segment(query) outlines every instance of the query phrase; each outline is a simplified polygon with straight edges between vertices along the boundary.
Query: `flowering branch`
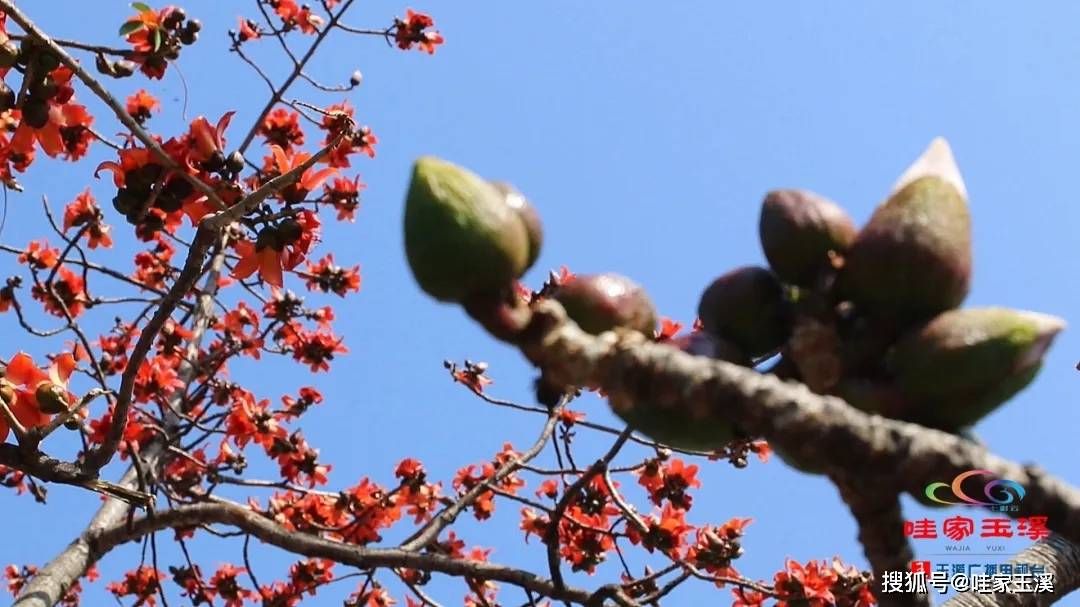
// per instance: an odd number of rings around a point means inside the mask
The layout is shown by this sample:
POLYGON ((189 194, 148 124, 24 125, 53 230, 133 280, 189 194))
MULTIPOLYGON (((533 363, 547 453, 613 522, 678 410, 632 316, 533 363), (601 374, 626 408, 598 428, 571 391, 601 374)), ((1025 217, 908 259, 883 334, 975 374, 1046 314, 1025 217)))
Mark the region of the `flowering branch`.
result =
POLYGON ((194 187, 205 195, 212 204, 219 209, 223 209, 227 206, 213 189, 200 179, 179 167, 153 136, 149 134, 101 84, 98 80, 91 75, 63 48, 15 6, 11 0, 0 0, 0 9, 9 16, 29 35, 45 46, 66 66, 100 99, 113 111, 119 121, 167 167, 174 170, 194 187))

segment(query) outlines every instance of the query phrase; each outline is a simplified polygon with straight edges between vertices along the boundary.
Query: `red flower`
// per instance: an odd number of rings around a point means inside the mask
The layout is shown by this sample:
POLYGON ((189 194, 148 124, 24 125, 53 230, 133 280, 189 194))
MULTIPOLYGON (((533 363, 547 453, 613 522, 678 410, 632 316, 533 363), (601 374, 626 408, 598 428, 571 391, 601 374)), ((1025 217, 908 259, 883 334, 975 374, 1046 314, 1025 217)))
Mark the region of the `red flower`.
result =
POLYGON ((326 293, 334 293, 343 298, 348 291, 359 292, 361 280, 359 272, 359 264, 351 269, 342 268, 333 264, 333 254, 328 254, 316 264, 308 263, 305 277, 308 290, 316 290, 326 293))
POLYGON ((308 365, 312 372, 325 371, 329 370, 329 361, 333 360, 335 354, 348 352, 347 348, 343 345, 342 340, 329 331, 321 329, 315 332, 298 332, 288 340, 293 350, 294 359, 308 365))
MULTIPOLYGON (((66 391, 67 383, 76 366, 74 357, 69 353, 61 354, 54 359, 47 371, 36 366, 31 356, 23 352, 19 352, 12 357, 5 367, 0 382, 0 395, 19 422, 26 428, 30 428, 47 425, 52 415, 43 411, 38 400, 41 386, 57 387, 65 400, 69 403, 74 402, 74 397, 66 391)), ((10 429, 5 418, 0 415, 0 441, 5 440, 10 429)))
POLYGON ((157 598, 160 588, 160 583, 164 576, 162 572, 152 567, 141 565, 136 569, 125 573, 123 581, 110 583, 106 589, 118 598, 130 596, 137 598, 136 605, 148 605, 152 607, 157 604, 157 598))
POLYGON ((294 146, 301 146, 304 142, 304 134, 299 124, 299 113, 280 107, 272 111, 259 126, 259 133, 265 137, 268 144, 276 145, 290 152, 294 146))
POLYGON ((779 597, 783 599, 808 599, 810 607, 824 607, 835 604, 836 600, 830 589, 837 580, 837 572, 833 569, 824 566, 815 561, 809 561, 805 566, 789 558, 785 564, 786 570, 776 574, 774 584, 779 597))
POLYGON ((126 110, 135 120, 141 124, 146 122, 154 112, 159 111, 161 106, 158 100, 143 88, 126 98, 126 110))
POLYGON ((323 23, 322 17, 314 14, 307 5, 300 7, 295 0, 273 0, 269 3, 274 9, 275 13, 280 17, 286 30, 298 27, 303 33, 310 34, 318 33, 318 29, 323 23))
POLYGON ((656 459, 651 460, 638 471, 638 483, 648 491, 652 502, 659 507, 666 498, 675 507, 685 510, 691 509, 692 499, 687 490, 691 488, 699 488, 701 484, 696 477, 698 470, 698 465, 686 466, 681 459, 674 458, 663 465, 656 459))
POLYGON ((157 238, 155 247, 151 250, 138 252, 133 259, 136 267, 133 278, 147 287, 164 288, 166 279, 174 272, 170 262, 175 252, 174 247, 167 241, 162 238, 157 238))
POLYGON ((94 120, 84 106, 72 103, 57 104, 52 102, 46 102, 46 120, 41 127, 31 126, 24 115, 13 135, 10 144, 11 151, 17 154, 32 155, 35 143, 40 144, 42 150, 51 157, 62 155, 68 160, 78 160, 85 156, 93 136, 89 129, 94 120))
POLYGON ((671 320, 670 318, 664 317, 661 321, 661 328, 655 331, 654 338, 656 342, 668 342, 675 338, 682 329, 684 325, 679 322, 671 320))
POLYGON ((437 46, 444 43, 444 37, 436 30, 428 32, 428 28, 434 27, 434 20, 426 14, 407 9, 405 19, 396 18, 394 36, 398 47, 403 50, 410 50, 414 44, 418 45, 419 49, 430 54, 434 54, 437 46))
POLYGON ((355 220, 355 214, 359 206, 360 192, 367 187, 361 180, 358 175, 352 180, 341 178, 335 178, 331 185, 324 186, 324 201, 334 207, 337 211, 337 217, 338 221, 347 220, 351 222, 355 220))
POLYGON ((334 579, 333 569, 334 563, 328 559, 308 559, 295 563, 290 569, 289 575, 291 585, 299 595, 306 592, 314 596, 317 587, 328 583, 334 579))
POLYGON ((237 567, 230 564, 226 564, 221 566, 210 580, 210 585, 225 602, 225 607, 241 607, 246 600, 253 600, 257 597, 254 591, 242 587, 237 579, 239 575, 245 573, 246 569, 237 567))
POLYGON ((31 291, 33 298, 43 303, 47 312, 59 317, 65 317, 64 308, 73 317, 78 317, 84 310, 87 299, 86 298, 85 287, 83 278, 66 267, 60 267, 50 289, 41 284, 35 284, 31 291))
POLYGON ((65 233, 73 227, 86 226, 85 231, 89 248, 94 249, 100 246, 107 248, 112 247, 112 240, 109 234, 110 228, 103 223, 103 214, 88 188, 76 197, 74 201, 68 204, 65 210, 63 221, 63 229, 65 233))
POLYGON ((658 549, 662 552, 669 555, 677 555, 684 544, 686 534, 694 528, 685 522, 685 511, 673 507, 669 504, 665 506, 660 516, 652 515, 645 518, 646 529, 644 533, 634 526, 630 526, 627 531, 628 538, 635 545, 640 544, 650 552, 658 549))
MULTIPOLYGON (((342 139, 328 155, 328 163, 331 167, 344 168, 350 166, 349 155, 356 153, 362 153, 371 158, 375 158, 375 151, 374 147, 378 142, 378 138, 374 135, 369 127, 365 126, 355 129, 352 135, 342 139)), ((323 142, 324 146, 329 143, 342 127, 343 118, 352 119, 354 115, 354 110, 347 102, 331 105, 322 119, 321 128, 328 133, 323 142)))
POLYGON ((43 270, 52 268, 59 261, 59 250, 55 248, 50 248, 47 241, 43 239, 42 240, 32 241, 28 244, 26 249, 19 255, 17 259, 19 263, 26 264, 33 269, 43 270))
POLYGON ((239 27, 237 36, 240 43, 261 38, 262 34, 258 23, 252 20, 239 17, 239 27))
POLYGON ((224 151, 225 143, 224 132, 228 127, 235 112, 230 111, 225 113, 213 127, 204 116, 200 116, 191 122, 188 133, 185 138, 188 146, 188 164, 194 167, 193 163, 208 163, 212 164, 224 162, 224 151))
MULTIPOLYGON (((299 202, 305 199, 310 192, 322 186, 326 179, 337 173, 337 168, 327 168, 317 171, 312 168, 306 169, 298 180, 283 190, 279 194, 285 202, 299 202)), ((311 158, 311 154, 304 152, 293 153, 288 152, 278 145, 270 145, 272 156, 267 158, 266 163, 273 174, 282 175, 300 166, 311 158)))
MULTIPOLYGON (((122 458, 126 459, 129 452, 138 453, 142 445, 155 436, 155 431, 141 421, 139 416, 133 411, 129 409, 123 437, 118 446, 122 458)), ((112 425, 113 412, 110 408, 100 419, 90 421, 90 432, 88 436, 89 441, 96 444, 103 444, 112 425)))
POLYGON ((300 212, 295 218, 286 220, 277 226, 270 225, 263 228, 254 243, 248 240, 236 241, 233 246, 240 259, 234 268, 232 274, 234 278, 245 279, 258 270, 261 279, 271 285, 278 287, 283 285, 283 270, 291 270, 303 261, 308 251, 317 238, 320 225, 318 218, 313 212, 305 210, 300 212))

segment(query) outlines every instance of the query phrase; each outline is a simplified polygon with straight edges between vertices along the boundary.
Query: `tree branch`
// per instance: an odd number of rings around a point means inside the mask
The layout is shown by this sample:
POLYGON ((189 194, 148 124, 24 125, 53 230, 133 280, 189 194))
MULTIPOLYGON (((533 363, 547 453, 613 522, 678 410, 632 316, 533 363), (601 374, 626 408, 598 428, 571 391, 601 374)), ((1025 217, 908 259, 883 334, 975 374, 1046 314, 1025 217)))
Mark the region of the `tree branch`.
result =
POLYGON ((220 210, 228 207, 210 186, 178 165, 164 150, 160 145, 126 110, 103 86, 99 81, 85 70, 79 62, 16 7, 11 0, 0 0, 0 8, 29 35, 45 46, 86 85, 88 89, 92 92, 111 109, 119 121, 167 167, 174 170, 188 181, 220 210))
POLYGON ((422 553, 396 548, 367 548, 349 545, 308 534, 290 531, 245 507, 228 502, 183 506, 134 520, 131 524, 121 523, 108 528, 89 532, 85 537, 90 562, 94 562, 119 545, 167 528, 183 528, 209 524, 221 524, 235 527, 267 543, 296 554, 314 558, 327 558, 339 563, 363 569, 382 568, 404 568, 441 573, 457 577, 469 577, 507 583, 556 600, 585 604, 593 593, 577 588, 558 589, 552 581, 527 571, 493 563, 454 558, 434 553, 422 553))
MULTIPOLYGON (((71 584, 80 578, 92 563, 86 537, 101 530, 125 522, 130 511, 129 504, 117 499, 107 499, 99 508, 81 536, 70 544, 39 571, 27 584, 15 601, 15 607, 52 607, 64 596, 71 584)), ((198 349, 212 316, 214 296, 217 292, 219 272, 224 260, 224 249, 215 255, 192 319, 192 334, 188 346, 189 353, 198 349)), ((139 452, 148 469, 156 469, 167 449, 162 437, 156 437, 139 452)), ((85 471, 73 464, 52 460, 46 469, 27 472, 42 479, 41 473, 59 469, 70 470, 76 479, 84 478, 85 471)), ((188 385, 196 375, 196 368, 190 363, 195 357, 189 355, 182 359, 178 375, 188 385)), ((116 485, 130 489, 138 486, 138 472, 133 464, 116 485)), ((180 407, 187 389, 176 391, 169 401, 170 411, 180 407)), ((0 462, 5 445, 0 445, 0 462)))
POLYGON ((603 387, 614 405, 641 400, 682 407, 731 421, 750 435, 762 436, 799 460, 811 462, 833 477, 874 478, 883 489, 918 494, 928 484, 976 468, 1021 483, 1027 492, 1018 512, 1009 513, 1013 517, 1047 516, 1049 527, 1071 541, 1080 543, 1080 491, 1032 465, 1022 465, 997 457, 979 445, 955 435, 862 412, 835 397, 818 395, 802 385, 726 362, 688 355, 672 347, 654 343, 638 333, 606 333, 599 336, 588 335, 567 319, 559 303, 547 300, 535 304, 533 320, 517 341, 521 351, 550 378, 564 386, 603 387))
POLYGON ((1009 561, 1014 564, 1040 565, 1044 566, 1047 574, 1053 574, 1054 592, 1047 593, 1004 594, 1000 593, 988 595, 969 592, 960 594, 945 602, 943 607, 1043 607, 1053 603, 1080 587, 1080 547, 1056 534, 1034 544, 1009 561))
MULTIPOLYGON (((914 554, 909 542, 903 532, 903 518, 899 496, 895 490, 881 489, 875 485, 873 479, 859 479, 833 478, 859 529, 858 537, 877 581, 884 580, 887 571, 908 571, 914 554)), ((881 607, 930 607, 929 594, 880 593, 880 584, 875 584, 873 589, 881 607)))

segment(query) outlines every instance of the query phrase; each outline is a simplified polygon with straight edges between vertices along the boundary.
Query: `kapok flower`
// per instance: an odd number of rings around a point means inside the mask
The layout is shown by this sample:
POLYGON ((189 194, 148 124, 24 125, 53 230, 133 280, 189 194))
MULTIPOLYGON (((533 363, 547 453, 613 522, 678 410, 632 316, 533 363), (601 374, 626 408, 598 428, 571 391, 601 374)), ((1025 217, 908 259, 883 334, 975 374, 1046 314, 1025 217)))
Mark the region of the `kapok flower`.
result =
POLYGON ((333 206, 337 212, 337 219, 341 221, 346 220, 351 222, 355 220, 355 215, 360 203, 360 192, 367 187, 361 180, 359 175, 352 180, 341 178, 335 178, 331 184, 324 187, 324 196, 325 202, 333 206))
POLYGON ((89 248, 94 249, 101 245, 107 248, 112 247, 112 240, 109 234, 110 227, 103 223, 103 214, 88 188, 81 193, 70 203, 66 206, 63 221, 63 229, 65 233, 73 227, 85 227, 85 234, 87 238, 89 248))
POLYGON ((68 160, 77 161, 85 155, 93 136, 89 129, 94 120, 84 106, 72 103, 58 104, 46 102, 48 106, 46 122, 38 128, 30 125, 24 116, 20 122, 10 142, 11 151, 17 154, 32 155, 36 142, 42 149, 50 157, 64 156, 68 160))
POLYGON ((308 251, 317 238, 320 223, 316 215, 306 210, 299 213, 295 218, 284 221, 278 226, 265 226, 259 233, 254 243, 248 240, 237 241, 233 246, 240 259, 232 272, 233 278, 245 279, 258 270, 261 279, 271 285, 278 287, 283 286, 283 270, 291 270, 303 261, 308 251))
POLYGON ((161 106, 158 100, 143 88, 126 98, 126 110, 135 120, 141 124, 148 120, 154 112, 159 111, 161 106))
POLYGON ((235 112, 229 110, 218 121, 213 127, 204 116, 200 116, 191 122, 186 139, 189 148, 188 157, 188 164, 194 167, 192 163, 225 162, 224 149, 225 143, 224 134, 235 112))
POLYGON ((304 142, 304 133, 299 124, 299 113, 280 107, 273 110, 264 120, 260 126, 258 132, 265 137, 268 144, 276 145, 286 150, 290 150, 295 146, 301 146, 304 142))
POLYGON ((444 43, 444 38, 437 30, 429 31, 427 29, 435 26, 434 20, 427 14, 407 9, 405 20, 396 17, 394 35, 397 46, 404 51, 412 48, 415 43, 420 50, 434 55, 437 46, 444 43))
MULTIPOLYGON (((337 173, 337 168, 325 168, 316 172, 313 168, 308 168, 302 174, 299 179, 281 191, 280 195, 285 202, 298 202, 304 200, 310 192, 322 186, 326 179, 337 173)), ((305 152, 289 153, 277 145, 271 145, 272 158, 271 169, 276 171, 278 175, 282 175, 301 166, 311 158, 311 154, 305 152)))
MULTIPOLYGON (((56 405, 73 402, 73 397, 67 390, 67 383, 76 365, 74 356, 68 352, 54 358, 48 370, 41 369, 34 362, 32 357, 24 352, 19 352, 7 363, 0 380, 0 396, 20 423, 27 429, 46 425, 51 419, 50 409, 55 414, 56 405)), ((0 415, 0 441, 5 440, 10 430, 6 419, 0 415)))
POLYGON ((81 275, 71 271, 66 267, 60 267, 50 289, 43 284, 35 284, 31 291, 32 297, 41 302, 49 313, 59 317, 65 317, 64 308, 73 317, 78 317, 84 311, 87 299, 84 280, 81 275))

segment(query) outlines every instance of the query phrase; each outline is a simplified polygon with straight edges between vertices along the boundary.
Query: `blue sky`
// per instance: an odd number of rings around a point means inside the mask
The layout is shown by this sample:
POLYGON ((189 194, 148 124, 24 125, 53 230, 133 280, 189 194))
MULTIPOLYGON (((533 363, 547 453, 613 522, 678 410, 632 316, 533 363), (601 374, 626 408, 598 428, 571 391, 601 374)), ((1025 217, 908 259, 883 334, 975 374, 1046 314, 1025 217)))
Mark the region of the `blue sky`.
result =
MULTIPOLYGON (((324 245, 343 263, 361 263, 363 292, 338 304, 338 327, 352 351, 315 380, 328 402, 305 418, 305 434, 335 466, 331 482, 342 487, 365 475, 390 483, 393 464, 408 455, 424 460, 434 477, 448 479, 459 466, 488 459, 506 439, 523 448, 539 429, 538 420, 490 408, 447 380, 441 361, 466 357, 490 362, 494 395, 528 401, 532 370, 516 352, 489 339, 458 310, 421 296, 405 265, 400 229, 403 193, 412 159, 423 154, 438 155, 517 185, 541 211, 547 234, 543 255, 527 279, 538 285, 547 270, 565 264, 577 272, 619 271, 644 284, 664 314, 689 323, 702 288, 715 276, 735 266, 763 262, 756 229, 760 201, 769 188, 800 187, 827 194, 863 223, 906 165, 938 134, 949 138, 967 183, 973 213, 976 278, 966 305, 999 305, 1048 312, 1080 324, 1080 283, 1071 264, 1079 218, 1074 177, 1080 156, 1080 39, 1074 36, 1080 5, 1058 0, 1019 11, 1003 2, 783 3, 507 2, 430 0, 412 7, 431 13, 448 41, 435 57, 392 50, 377 39, 335 38, 313 71, 326 81, 344 81, 355 68, 364 72, 364 85, 349 98, 380 138, 377 159, 357 164, 369 187, 356 223, 328 227, 324 245)), ((704 464, 691 521, 720 523, 733 516, 752 517, 738 569, 752 577, 770 576, 788 556, 802 560, 838 555, 863 565, 854 525, 832 486, 822 478, 798 474, 777 460, 740 471, 722 463, 704 464)), ((1002 456, 1038 463, 1072 483, 1080 483, 1073 448, 1080 413, 1074 408, 1079 338, 1069 329, 1059 338, 1035 384, 977 427, 978 433, 1002 456)), ((189 88, 188 119, 235 109, 234 144, 267 98, 261 84, 239 60, 226 54, 224 33, 240 15, 255 16, 254 4, 196 0, 183 5, 206 25, 202 39, 180 61, 189 88)), ((98 503, 95 495, 53 486, 53 507, 41 508, 29 499, 0 494, 0 512, 25 524, 5 528, 0 563, 42 563, 75 536, 98 503)), ((64 203, 89 184, 106 202, 110 183, 94 181, 83 166, 38 165, 24 181, 28 193, 11 196, 2 243, 20 246, 42 230, 37 196, 64 203)), ((127 3, 64 0, 24 8, 56 36, 112 42, 127 3)), ((515 505, 504 504, 492 524, 462 526, 469 542, 496 547, 493 559, 531 566, 544 562, 539 544, 521 545, 515 505)), ((275 398, 311 376, 287 361, 272 367, 236 367, 262 395, 275 398)), ((174 73, 147 86, 167 103, 153 126, 171 135, 183 126, 181 82, 174 73)), ((358 2, 351 23, 380 27, 406 6, 379 0, 358 2)), ((206 567, 240 559, 238 540, 196 546, 206 567)), ((0 318, 6 346, 42 353, 57 347, 19 334, 12 318, 0 318)), ((262 580, 283 575, 289 559, 266 550, 255 559, 262 580)), ((111 555, 101 567, 111 580, 139 554, 131 548, 111 555)), ((587 396, 579 406, 593 420, 611 420, 602 402, 587 396)), ((677 602, 703 601, 715 591, 700 584, 688 586, 677 602)), ((579 462, 595 456, 607 443, 580 439, 579 462)), ((918 508, 906 500, 908 518, 945 516, 918 508)), ((455 604, 460 588, 441 585, 440 599, 455 604)), ((338 100, 304 91, 296 95, 319 104, 338 100)), ((99 128, 110 134, 118 129, 98 110, 99 128)), ((918 543, 921 555, 940 553, 939 543, 918 543)), ((14 260, 0 256, 0 275, 13 273, 14 260)), ((330 590, 317 605, 352 587, 330 590)), ((129 242, 112 259, 131 254, 129 242)), ((99 145, 94 162, 110 155, 99 145)))

